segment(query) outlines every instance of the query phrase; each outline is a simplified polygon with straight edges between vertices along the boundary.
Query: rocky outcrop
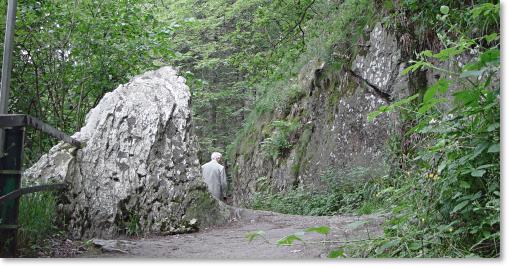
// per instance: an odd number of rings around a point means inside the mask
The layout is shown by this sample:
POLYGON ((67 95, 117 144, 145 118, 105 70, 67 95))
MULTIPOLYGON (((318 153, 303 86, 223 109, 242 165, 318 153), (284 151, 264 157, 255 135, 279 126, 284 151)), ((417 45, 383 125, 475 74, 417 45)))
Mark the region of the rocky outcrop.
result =
POLYGON ((306 94, 292 106, 287 113, 276 112, 262 124, 268 125, 275 119, 299 124, 298 130, 288 135, 293 147, 276 159, 268 157, 261 145, 267 137, 263 130, 268 128, 263 126, 256 139, 258 143, 253 146, 252 150, 236 151, 235 162, 231 168, 233 175, 234 203, 238 205, 247 205, 255 192, 260 191, 262 185, 270 184, 275 191, 284 191, 297 185, 319 187, 324 184, 320 178, 325 171, 330 170, 345 172, 351 169, 361 167, 370 175, 382 174, 386 172, 387 166, 384 160, 387 153, 387 141, 391 135, 397 121, 393 114, 384 114, 372 122, 367 122, 367 115, 381 106, 402 98, 408 96, 407 86, 408 78, 399 75, 404 67, 404 63, 397 39, 393 34, 384 29, 382 25, 377 25, 364 42, 364 46, 349 66, 338 69, 326 65, 319 60, 312 61, 303 67, 297 83, 306 94))
MULTIPOLYGON (((400 161, 389 152, 388 140, 397 134, 402 152, 413 147, 413 140, 417 136, 403 137, 411 127, 412 122, 401 122, 396 113, 384 113, 371 122, 367 120, 368 114, 379 107, 424 91, 441 77, 441 72, 432 69, 420 70, 402 76, 402 72, 409 63, 414 44, 409 34, 387 29, 380 23, 371 28, 365 27, 364 34, 356 44, 345 45, 345 40, 331 47, 331 58, 340 60, 335 64, 329 64, 320 59, 311 60, 303 66, 296 81, 288 81, 290 87, 298 87, 302 92, 288 99, 286 105, 279 105, 273 112, 261 115, 250 130, 236 141, 236 149, 229 155, 233 160, 229 170, 232 175, 234 204, 242 206, 248 205, 256 192, 284 192, 297 186, 304 186, 313 192, 329 185, 323 180, 325 173, 336 173, 335 179, 367 179, 388 174, 388 168, 392 160, 400 161), (274 123, 291 126, 283 130, 273 127, 274 123), (356 53, 353 57, 347 48, 356 46, 356 53), (273 147, 264 145, 274 140, 280 143, 273 147), (281 149, 275 158, 274 149, 278 145, 281 149), (268 148, 273 150, 272 155, 267 153, 268 148), (287 143, 282 142, 282 132, 287 143), (340 69, 337 64, 343 64, 340 69)), ((444 61, 429 59, 442 69, 455 73, 460 73, 460 68, 470 61, 474 55, 467 52, 444 61)), ((463 87, 463 83, 450 83, 448 92, 441 97, 453 99, 453 93, 463 87)), ((440 109, 450 109, 448 102, 436 106, 440 109)))
POLYGON ((403 58, 395 35, 389 32, 379 24, 371 31, 367 47, 356 56, 349 71, 354 77, 362 80, 362 85, 371 93, 388 102, 408 96, 407 87, 408 77, 400 75, 406 64, 403 58))
MULTIPOLYGON (((293 84, 301 89, 300 99, 292 99, 285 109, 277 109, 270 114, 261 116, 255 124, 255 129, 243 138, 232 155, 233 160, 230 169, 232 176, 234 205, 248 205, 255 192, 271 190, 275 192, 284 192, 296 186, 303 186, 315 189, 327 185, 321 178, 323 174, 329 171, 337 172, 338 178, 350 176, 349 171, 366 174, 365 178, 387 174, 390 160, 388 152, 388 140, 394 135, 401 135, 410 127, 401 123, 396 114, 384 113, 371 122, 367 121, 368 114, 379 107, 418 93, 438 81, 439 73, 433 70, 422 70, 405 75, 401 75, 409 60, 409 43, 403 44, 397 32, 388 30, 380 23, 371 28, 366 28, 365 35, 356 43, 357 51, 355 57, 348 57, 344 50, 345 46, 333 46, 332 56, 339 55, 349 63, 340 68, 331 66, 319 59, 313 60, 304 65, 296 81, 289 81, 289 87, 293 84), (292 126, 285 135, 288 142, 278 156, 268 156, 264 144, 274 136, 279 130, 271 126, 274 121, 287 123, 292 126)), ((441 68, 456 72, 473 57, 468 54, 462 54, 444 62, 437 63, 441 68)), ((462 84, 452 84, 445 97, 452 98, 451 92, 455 92, 462 84)), ((406 141, 400 146, 411 146, 410 142, 406 141)))
POLYGON ((229 216, 225 208, 212 198, 201 178, 199 163, 196 154, 195 138, 191 132, 190 93, 184 78, 178 76, 176 71, 168 66, 136 77, 129 82, 106 94, 96 107, 90 111, 86 118, 85 126, 72 136, 86 145, 81 149, 76 149, 67 144, 59 143, 23 174, 28 181, 43 181, 50 180, 68 183, 68 189, 63 194, 59 210, 64 215, 73 238, 93 237, 110 238, 122 233, 174 233, 188 230, 196 224, 207 225, 224 221, 229 216))

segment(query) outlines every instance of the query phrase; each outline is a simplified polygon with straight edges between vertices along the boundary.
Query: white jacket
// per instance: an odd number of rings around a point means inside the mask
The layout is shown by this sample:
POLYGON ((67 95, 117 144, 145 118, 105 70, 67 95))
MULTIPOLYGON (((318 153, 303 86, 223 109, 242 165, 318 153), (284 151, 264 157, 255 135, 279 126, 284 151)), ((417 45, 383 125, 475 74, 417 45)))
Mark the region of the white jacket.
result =
POLYGON ((227 182, 226 177, 225 168, 215 160, 211 160, 211 161, 203 165, 202 166, 202 175, 207 185, 209 190, 214 197, 221 200, 221 198, 226 197, 227 191, 227 182))

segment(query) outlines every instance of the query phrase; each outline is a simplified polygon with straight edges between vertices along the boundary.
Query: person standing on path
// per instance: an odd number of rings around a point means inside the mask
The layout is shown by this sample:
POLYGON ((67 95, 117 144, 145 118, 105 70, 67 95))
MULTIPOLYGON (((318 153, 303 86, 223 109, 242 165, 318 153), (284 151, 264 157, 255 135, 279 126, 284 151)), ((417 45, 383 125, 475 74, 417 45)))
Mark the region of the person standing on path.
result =
POLYGON ((227 183, 226 176, 225 167, 220 164, 219 163, 222 157, 221 153, 213 152, 211 156, 211 161, 201 166, 202 171, 202 175, 204 180, 208 187, 209 192, 210 191, 214 198, 225 201, 227 192, 227 183))

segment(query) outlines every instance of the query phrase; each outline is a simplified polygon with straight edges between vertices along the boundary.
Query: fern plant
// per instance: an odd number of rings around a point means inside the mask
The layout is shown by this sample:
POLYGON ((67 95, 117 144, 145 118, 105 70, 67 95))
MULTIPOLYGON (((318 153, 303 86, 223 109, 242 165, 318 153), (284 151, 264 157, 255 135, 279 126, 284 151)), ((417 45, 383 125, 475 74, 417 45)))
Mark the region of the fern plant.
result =
POLYGON ((267 138, 261 143, 261 147, 266 154, 268 156, 275 160, 276 158, 284 156, 293 146, 296 141, 291 140, 291 135, 300 127, 299 123, 295 121, 291 121, 275 120, 271 124, 273 131, 270 137, 267 138))

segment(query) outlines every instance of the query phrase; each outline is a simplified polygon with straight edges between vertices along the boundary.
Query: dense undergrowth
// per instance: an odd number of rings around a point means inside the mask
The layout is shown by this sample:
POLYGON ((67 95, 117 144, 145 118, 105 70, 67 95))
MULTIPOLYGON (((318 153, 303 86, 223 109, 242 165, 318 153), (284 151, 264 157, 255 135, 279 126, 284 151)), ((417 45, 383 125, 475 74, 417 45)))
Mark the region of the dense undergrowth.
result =
POLYGON ((368 170, 364 168, 358 168, 349 170, 328 170, 319 177, 325 186, 313 188, 301 186, 285 192, 272 192, 268 179, 264 177, 260 178, 258 182, 261 186, 259 190, 255 195, 250 206, 255 209, 274 211, 287 214, 323 216, 327 215, 348 214, 367 214, 376 212, 381 210, 380 199, 384 197, 380 194, 386 185, 386 177, 368 170))
POLYGON ((40 193, 34 193, 22 196, 20 200, 19 215, 19 225, 17 241, 19 253, 23 256, 36 256, 41 251, 46 251, 45 247, 49 247, 45 241, 50 235, 54 234, 60 230, 56 221, 56 210, 57 200, 54 194, 50 192, 42 192, 40 193))

